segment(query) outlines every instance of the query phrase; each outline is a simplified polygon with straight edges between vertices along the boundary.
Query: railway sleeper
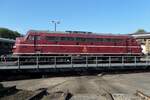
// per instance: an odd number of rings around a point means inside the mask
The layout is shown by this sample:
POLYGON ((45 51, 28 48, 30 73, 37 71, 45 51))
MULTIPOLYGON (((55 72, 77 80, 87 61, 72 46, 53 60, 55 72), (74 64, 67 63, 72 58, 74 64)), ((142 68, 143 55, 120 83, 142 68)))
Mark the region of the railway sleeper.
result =
POLYGON ((72 95, 69 91, 70 90, 66 90, 62 91, 58 91, 50 93, 45 97, 46 99, 47 100, 47 99, 52 100, 50 99, 54 100, 52 99, 57 100, 71 100, 69 99, 73 96, 72 95))

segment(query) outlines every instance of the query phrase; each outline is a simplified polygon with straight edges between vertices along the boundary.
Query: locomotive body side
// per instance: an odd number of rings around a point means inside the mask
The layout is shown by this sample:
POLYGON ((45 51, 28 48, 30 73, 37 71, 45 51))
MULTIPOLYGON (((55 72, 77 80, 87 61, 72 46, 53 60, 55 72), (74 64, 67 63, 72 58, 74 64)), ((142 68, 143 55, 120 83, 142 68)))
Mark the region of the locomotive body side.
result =
POLYGON ((87 34, 83 34, 69 33, 51 32, 52 33, 45 32, 29 31, 26 37, 22 38, 17 38, 13 51, 13 54, 16 55, 33 55, 37 54, 44 55, 141 55, 141 48, 137 41, 132 37, 127 35, 105 35, 87 34))

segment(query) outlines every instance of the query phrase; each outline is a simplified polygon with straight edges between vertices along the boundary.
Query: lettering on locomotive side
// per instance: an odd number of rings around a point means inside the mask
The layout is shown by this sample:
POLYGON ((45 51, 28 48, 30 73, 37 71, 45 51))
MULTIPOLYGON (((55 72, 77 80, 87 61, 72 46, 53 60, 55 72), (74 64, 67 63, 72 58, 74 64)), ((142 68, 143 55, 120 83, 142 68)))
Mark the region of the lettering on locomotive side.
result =
POLYGON ((84 46, 82 50, 83 53, 87 53, 88 51, 86 46, 84 46))

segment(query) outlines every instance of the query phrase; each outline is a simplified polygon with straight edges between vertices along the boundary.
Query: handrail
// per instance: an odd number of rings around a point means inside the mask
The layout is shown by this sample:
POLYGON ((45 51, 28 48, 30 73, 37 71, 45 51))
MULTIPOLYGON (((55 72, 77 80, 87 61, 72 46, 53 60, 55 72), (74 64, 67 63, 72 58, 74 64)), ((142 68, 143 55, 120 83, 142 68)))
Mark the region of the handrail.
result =
MULTIPOLYGON (((137 67, 141 65, 147 67, 150 65, 149 61, 148 60, 144 61, 140 61, 140 59, 142 56, 110 56, 78 56, 80 57, 74 56, 14 56, 10 57, 6 57, 8 63, 4 64, 1 64, 0 62, 0 67, 4 67, 4 66, 8 65, 10 59, 11 60, 15 62, 15 66, 14 64, 11 65, 19 68, 17 69, 21 69, 21 68, 26 66, 30 66, 34 65, 35 68, 40 68, 44 65, 45 65, 49 68, 50 65, 55 65, 53 66, 57 67, 57 65, 70 65, 74 67, 80 64, 83 65, 85 64, 86 67, 91 67, 89 66, 98 67, 108 67, 110 68, 115 66, 119 66, 125 68, 127 66, 131 66, 137 67)), ((9 66, 10 67, 11 67, 10 63, 9 66)))

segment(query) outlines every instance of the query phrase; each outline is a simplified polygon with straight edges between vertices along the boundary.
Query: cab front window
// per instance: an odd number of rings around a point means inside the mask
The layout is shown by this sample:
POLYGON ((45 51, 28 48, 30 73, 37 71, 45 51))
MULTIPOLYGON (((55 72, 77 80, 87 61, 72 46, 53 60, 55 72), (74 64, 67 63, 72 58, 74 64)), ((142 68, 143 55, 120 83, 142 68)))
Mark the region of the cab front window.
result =
POLYGON ((41 37, 36 35, 32 36, 34 35, 30 35, 28 38, 28 40, 32 41, 37 40, 41 40, 41 37))
POLYGON ((28 38, 28 40, 33 41, 34 40, 34 36, 30 35, 28 38))

